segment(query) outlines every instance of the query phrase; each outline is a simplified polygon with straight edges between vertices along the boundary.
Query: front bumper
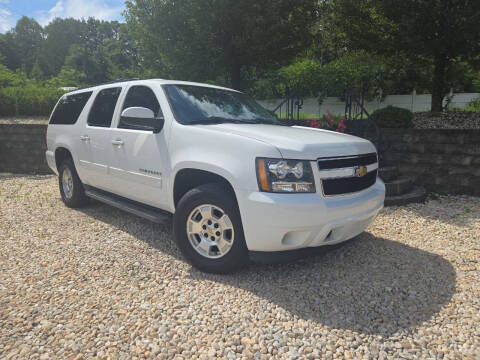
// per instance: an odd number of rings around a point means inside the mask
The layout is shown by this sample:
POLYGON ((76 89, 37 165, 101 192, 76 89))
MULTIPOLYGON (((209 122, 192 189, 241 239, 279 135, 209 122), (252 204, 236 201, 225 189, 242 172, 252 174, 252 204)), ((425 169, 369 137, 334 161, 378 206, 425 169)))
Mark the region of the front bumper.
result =
POLYGON ((47 163, 51 170, 57 175, 58 175, 58 171, 56 166, 55 155, 53 151, 47 150, 45 154, 47 163))
POLYGON ((237 198, 241 215, 247 247, 251 251, 281 251, 335 244, 348 240, 363 232, 383 207, 385 195, 385 184, 378 178, 376 183, 369 188, 355 194, 327 197, 317 193, 309 194, 287 194, 238 191, 237 198))

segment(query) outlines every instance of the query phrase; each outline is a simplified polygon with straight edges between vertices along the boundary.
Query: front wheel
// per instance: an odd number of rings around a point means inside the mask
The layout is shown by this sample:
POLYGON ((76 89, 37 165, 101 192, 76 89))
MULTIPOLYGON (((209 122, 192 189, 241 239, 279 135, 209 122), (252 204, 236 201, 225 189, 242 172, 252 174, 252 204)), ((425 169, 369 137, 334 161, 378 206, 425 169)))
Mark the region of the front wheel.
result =
POLYGON ((59 168, 59 188, 62 200, 68 207, 75 208, 80 207, 84 205, 88 202, 88 198, 85 194, 84 188, 82 183, 77 173, 73 162, 71 158, 66 158, 62 163, 59 168))
POLYGON ((178 203, 174 218, 174 232, 176 241, 185 258, 193 265, 202 271, 216 273, 227 273, 238 269, 246 264, 248 260, 248 252, 245 242, 241 220, 235 197, 227 187, 219 182, 200 186, 187 192, 178 203))

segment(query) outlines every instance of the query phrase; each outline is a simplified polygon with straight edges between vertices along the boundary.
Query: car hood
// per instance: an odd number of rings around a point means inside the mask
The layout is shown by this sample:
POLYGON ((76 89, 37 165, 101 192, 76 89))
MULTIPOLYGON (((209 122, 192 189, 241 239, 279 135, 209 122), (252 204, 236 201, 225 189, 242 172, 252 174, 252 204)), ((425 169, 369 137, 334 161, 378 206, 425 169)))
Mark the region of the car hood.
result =
POLYGON ((310 160, 314 160, 320 157, 340 156, 376 152, 376 149, 370 141, 357 137, 341 133, 319 129, 297 126, 292 127, 260 124, 233 124, 225 123, 216 125, 205 125, 209 130, 233 134, 250 138, 270 144, 276 147, 280 152, 284 158, 310 160))

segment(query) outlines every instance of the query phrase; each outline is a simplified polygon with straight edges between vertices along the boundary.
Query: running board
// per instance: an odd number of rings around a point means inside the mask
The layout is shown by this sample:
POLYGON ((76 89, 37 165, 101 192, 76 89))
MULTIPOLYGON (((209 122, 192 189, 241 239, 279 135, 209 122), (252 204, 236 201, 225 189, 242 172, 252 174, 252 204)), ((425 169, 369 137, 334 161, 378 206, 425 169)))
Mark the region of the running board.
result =
POLYGON ((146 205, 139 203, 99 189, 93 188, 89 186, 85 186, 85 195, 91 198, 130 213, 141 217, 156 223, 167 225, 171 223, 171 214, 165 211, 146 205))

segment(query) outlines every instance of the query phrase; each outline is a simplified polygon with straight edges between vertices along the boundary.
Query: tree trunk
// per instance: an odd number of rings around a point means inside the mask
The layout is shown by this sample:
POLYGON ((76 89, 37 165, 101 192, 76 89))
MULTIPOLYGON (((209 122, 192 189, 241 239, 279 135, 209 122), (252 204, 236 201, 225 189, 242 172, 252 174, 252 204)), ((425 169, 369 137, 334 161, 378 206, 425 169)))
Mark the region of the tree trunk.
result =
POLYGON ((434 60, 434 68, 432 89, 432 93, 431 112, 441 112, 443 109, 443 98, 445 94, 445 79, 446 71, 448 60, 445 54, 436 54, 434 60))
POLYGON ((233 89, 239 90, 243 90, 242 87, 241 65, 236 62, 233 62, 231 66, 231 85, 233 89))

